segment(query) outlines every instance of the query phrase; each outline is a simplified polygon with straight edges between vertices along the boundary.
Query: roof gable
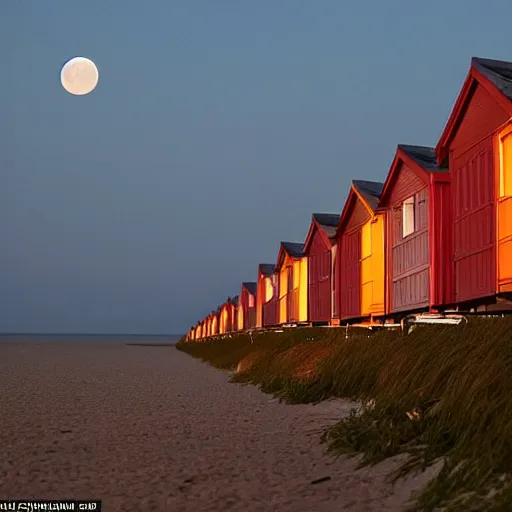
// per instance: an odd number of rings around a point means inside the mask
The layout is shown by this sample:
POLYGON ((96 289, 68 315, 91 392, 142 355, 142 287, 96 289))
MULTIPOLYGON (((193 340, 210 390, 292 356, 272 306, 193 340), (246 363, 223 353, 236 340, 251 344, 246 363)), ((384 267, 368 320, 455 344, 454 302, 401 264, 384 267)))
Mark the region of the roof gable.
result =
POLYGON ((305 254, 309 251, 315 232, 319 232, 326 247, 329 248, 335 244, 337 228, 340 220, 340 214, 326 213, 313 213, 309 230, 304 243, 303 251, 305 254))
POLYGON ((243 282, 242 285, 242 287, 247 289, 247 291, 253 295, 255 295, 257 291, 257 283, 255 282, 243 282))
POLYGON ((351 186, 350 191, 344 206, 340 219, 337 231, 338 236, 343 230, 349 219, 355 204, 357 200, 361 201, 364 206, 372 216, 375 213, 381 193, 383 185, 381 182, 377 182, 362 180, 353 180, 351 186))
POLYGON ((293 259, 300 258, 304 256, 304 243, 293 242, 289 242, 281 241, 279 250, 278 254, 277 263, 275 266, 275 270, 280 270, 283 263, 286 255, 293 259))
POLYGON ((259 273, 265 276, 269 276, 273 274, 275 271, 275 265, 273 264, 259 264, 259 273))
POLYGON ((439 173, 446 174, 450 171, 445 167, 439 167, 437 164, 436 152, 434 148, 426 146, 407 145, 399 144, 385 182, 382 191, 377 207, 384 207, 395 182, 402 165, 405 164, 426 183, 430 181, 429 174, 432 173, 438 174, 439 173))
POLYGON ((500 61, 496 60, 473 57, 471 61, 470 69, 468 74, 451 112, 435 150, 437 163, 440 165, 444 162, 448 154, 449 145, 457 130, 478 84, 484 87, 501 107, 512 117, 512 62, 500 61))

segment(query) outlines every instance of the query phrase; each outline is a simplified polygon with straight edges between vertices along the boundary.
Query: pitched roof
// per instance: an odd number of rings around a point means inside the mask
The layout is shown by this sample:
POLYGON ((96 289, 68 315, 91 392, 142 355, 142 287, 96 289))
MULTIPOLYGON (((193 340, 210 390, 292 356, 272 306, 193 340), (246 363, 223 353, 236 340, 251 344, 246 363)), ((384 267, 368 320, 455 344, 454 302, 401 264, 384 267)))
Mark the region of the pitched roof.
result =
POLYGON ((437 163, 435 148, 425 146, 405 145, 401 144, 397 146, 421 167, 426 171, 433 172, 449 172, 447 168, 438 166, 437 163))
POLYGON ((275 269, 275 265, 273 264, 259 264, 259 270, 263 275, 268 276, 274 273, 275 269))
POLYGON ((239 295, 237 295, 233 297, 232 296, 231 300, 230 300, 233 305, 238 306, 239 302, 239 295))
POLYGON ((298 258, 303 256, 304 244, 304 243, 291 242, 287 242, 281 241, 281 245, 286 252, 292 257, 298 258))
POLYGON ((509 99, 512 100, 512 62, 501 61, 497 60, 473 57, 470 64, 483 75, 492 83, 493 83, 500 92, 509 99))
POLYGON ((243 282, 242 285, 244 287, 252 294, 255 295, 257 291, 257 283, 255 282, 243 282))
POLYGON ((340 214, 326 213, 313 213, 313 217, 330 240, 336 237, 336 233, 337 227, 339 223, 340 218, 340 214))
POLYGON ((380 182, 369 181, 363 180, 353 180, 352 184, 363 197, 369 206, 374 210, 376 209, 384 184, 380 182))
POLYGON ((449 146, 457 130, 475 91, 477 84, 481 85, 493 98, 500 107, 510 116, 512 116, 512 62, 472 57, 469 72, 460 91, 436 146, 436 154, 438 163, 441 164, 447 158, 449 151, 449 146))
POLYGON ((437 161, 436 149, 431 147, 399 144, 397 149, 381 193, 379 202, 379 206, 384 207, 387 205, 387 200, 389 197, 389 192, 392 188, 402 164, 404 161, 426 184, 431 179, 441 179, 439 175, 444 174, 448 176, 442 179, 450 178, 449 177, 449 169, 437 165, 437 161))

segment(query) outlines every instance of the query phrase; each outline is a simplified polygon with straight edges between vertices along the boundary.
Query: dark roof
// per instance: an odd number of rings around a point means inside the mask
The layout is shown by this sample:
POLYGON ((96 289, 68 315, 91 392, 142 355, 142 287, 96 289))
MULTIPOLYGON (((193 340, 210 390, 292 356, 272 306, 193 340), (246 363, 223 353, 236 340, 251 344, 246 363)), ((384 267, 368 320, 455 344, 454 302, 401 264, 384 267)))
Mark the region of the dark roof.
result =
POLYGON ((283 242, 282 240, 281 244, 285 251, 292 257, 303 257, 304 243, 290 242, 283 242))
POLYGON ((397 145, 403 151, 421 167, 426 171, 435 172, 448 172, 448 168, 442 168, 438 167, 435 149, 431 147, 410 145, 397 145))
POLYGON ((352 182, 355 187, 364 198, 370 207, 374 210, 377 208, 378 203, 384 184, 380 182, 376 182, 363 180, 353 180, 352 182))
POLYGON ((313 217, 316 221, 321 227, 329 239, 335 238, 337 229, 340 219, 340 214, 324 213, 313 213, 313 217))
POLYGON ((503 61, 488 59, 473 57, 471 61, 471 65, 493 83, 500 92, 509 99, 512 100, 512 62, 503 61))
POLYGON ((239 295, 235 295, 237 296, 231 298, 231 303, 236 306, 239 304, 239 295))
POLYGON ((252 294, 255 295, 257 290, 257 283, 255 282, 243 282, 242 285, 244 287, 252 294))
POLYGON ((260 264, 259 267, 260 272, 265 275, 268 276, 274 273, 275 269, 275 265, 273 264, 260 264))

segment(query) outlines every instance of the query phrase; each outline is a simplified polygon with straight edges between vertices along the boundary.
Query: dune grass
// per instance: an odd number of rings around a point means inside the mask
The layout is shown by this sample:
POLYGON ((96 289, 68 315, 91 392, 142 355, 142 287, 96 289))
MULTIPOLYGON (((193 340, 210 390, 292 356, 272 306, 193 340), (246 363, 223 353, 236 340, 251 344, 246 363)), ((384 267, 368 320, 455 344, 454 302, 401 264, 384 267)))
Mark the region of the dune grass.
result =
POLYGON ((427 467, 438 460, 443 462, 440 472, 415 499, 410 509, 417 511, 512 511, 512 317, 473 319, 459 326, 440 326, 418 327, 407 337, 396 331, 371 332, 351 327, 347 338, 345 329, 293 329, 281 333, 271 332, 237 335, 229 338, 198 343, 179 343, 178 348, 219 368, 233 371, 240 363, 241 371, 233 375, 232 380, 257 385, 264 391, 292 403, 314 403, 331 397, 350 398, 362 405, 325 431, 321 440, 331 453, 360 457, 360 465, 374 464, 402 452, 409 455, 390 480, 427 467))

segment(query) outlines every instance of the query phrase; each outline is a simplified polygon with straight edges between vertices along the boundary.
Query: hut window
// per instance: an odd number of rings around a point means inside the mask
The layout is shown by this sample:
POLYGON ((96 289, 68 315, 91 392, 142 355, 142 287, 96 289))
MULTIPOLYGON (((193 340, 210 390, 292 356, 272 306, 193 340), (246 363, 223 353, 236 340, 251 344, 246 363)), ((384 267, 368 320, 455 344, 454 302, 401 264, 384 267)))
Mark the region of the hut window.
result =
POLYGON ((512 197, 512 127, 509 127, 508 132, 501 138, 500 151, 500 197, 512 197))
POLYGON ((402 205, 402 234, 404 238, 413 233, 415 229, 415 200, 414 195, 404 201, 402 205))
POLYGON ((253 308, 254 306, 254 295, 250 294, 249 293, 248 302, 248 306, 249 308, 253 308))

